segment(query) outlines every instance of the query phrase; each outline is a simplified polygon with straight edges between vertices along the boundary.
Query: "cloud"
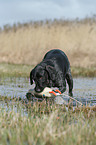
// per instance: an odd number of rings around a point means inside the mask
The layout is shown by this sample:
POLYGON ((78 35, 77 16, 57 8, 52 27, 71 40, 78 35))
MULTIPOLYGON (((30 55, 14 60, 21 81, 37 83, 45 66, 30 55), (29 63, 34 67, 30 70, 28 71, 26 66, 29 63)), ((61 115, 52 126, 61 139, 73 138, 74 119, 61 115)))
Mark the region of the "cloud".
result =
POLYGON ((75 18, 77 17, 82 18, 88 15, 93 14, 96 12, 95 10, 96 2, 95 0, 6 0, 0 0, 0 25, 8 23, 23 22, 23 21, 38 20, 48 19, 61 18, 68 18, 70 19, 75 18))

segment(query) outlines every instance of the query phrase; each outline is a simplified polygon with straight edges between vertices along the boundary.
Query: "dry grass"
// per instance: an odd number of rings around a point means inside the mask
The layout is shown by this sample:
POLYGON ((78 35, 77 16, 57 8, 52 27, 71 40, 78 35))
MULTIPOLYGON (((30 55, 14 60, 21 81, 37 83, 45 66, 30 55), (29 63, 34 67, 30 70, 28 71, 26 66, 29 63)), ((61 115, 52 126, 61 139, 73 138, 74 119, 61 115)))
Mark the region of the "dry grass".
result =
POLYGON ((51 49, 55 48, 59 48, 65 52, 70 60, 71 66, 78 67, 96 67, 96 23, 93 21, 92 23, 86 22, 87 23, 82 22, 78 22, 72 21, 74 22, 69 22, 65 21, 67 22, 58 22, 50 23, 39 25, 39 21, 38 23, 34 23, 34 25, 26 24, 26 26, 22 25, 21 25, 17 28, 14 26, 11 30, 7 32, 7 30, 0 33, 0 62, 12 63, 19 64, 23 64, 36 65, 43 57, 46 52, 51 49))

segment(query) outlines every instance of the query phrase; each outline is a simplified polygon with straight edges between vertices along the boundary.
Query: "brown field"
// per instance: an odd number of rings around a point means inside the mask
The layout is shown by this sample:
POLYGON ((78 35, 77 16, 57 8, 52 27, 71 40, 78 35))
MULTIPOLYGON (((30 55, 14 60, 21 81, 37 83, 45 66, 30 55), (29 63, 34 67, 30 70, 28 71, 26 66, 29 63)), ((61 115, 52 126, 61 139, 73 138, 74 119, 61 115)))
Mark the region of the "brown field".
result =
POLYGON ((49 50, 54 48, 58 48, 64 51, 67 55, 70 61, 71 66, 76 67, 96 67, 96 21, 89 20, 85 21, 86 20, 80 21, 58 21, 54 20, 54 22, 46 21, 46 23, 42 22, 37 22, 26 24, 24 24, 16 26, 14 25, 13 27, 9 28, 6 26, 3 31, 0 32, 0 63, 4 62, 6 63, 19 64, 23 64, 36 65, 43 57, 45 53, 49 50))

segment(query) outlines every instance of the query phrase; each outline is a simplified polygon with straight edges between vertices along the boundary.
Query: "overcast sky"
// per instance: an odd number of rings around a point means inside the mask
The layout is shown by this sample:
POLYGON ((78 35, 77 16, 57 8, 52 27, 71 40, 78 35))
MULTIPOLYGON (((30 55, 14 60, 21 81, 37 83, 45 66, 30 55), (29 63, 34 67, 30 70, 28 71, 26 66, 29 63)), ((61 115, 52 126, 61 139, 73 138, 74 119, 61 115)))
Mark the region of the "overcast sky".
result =
POLYGON ((26 22, 34 20, 55 19, 53 18, 61 19, 59 18, 66 19, 73 19, 78 17, 79 18, 83 18, 87 16, 91 16, 94 14, 96 14, 96 0, 0 0, 0 27, 1 27, 6 24, 11 24, 19 22, 26 22))

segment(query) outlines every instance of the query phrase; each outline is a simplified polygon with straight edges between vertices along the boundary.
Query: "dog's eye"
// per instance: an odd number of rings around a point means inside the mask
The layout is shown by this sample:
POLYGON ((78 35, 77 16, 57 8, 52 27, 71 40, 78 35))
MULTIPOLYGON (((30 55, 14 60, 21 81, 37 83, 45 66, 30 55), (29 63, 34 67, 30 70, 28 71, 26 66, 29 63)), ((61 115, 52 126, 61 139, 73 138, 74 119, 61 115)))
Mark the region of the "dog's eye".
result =
POLYGON ((38 77, 41 79, 42 79, 42 76, 38 77))
POLYGON ((42 79, 42 76, 39 76, 36 78, 41 79, 42 79))

